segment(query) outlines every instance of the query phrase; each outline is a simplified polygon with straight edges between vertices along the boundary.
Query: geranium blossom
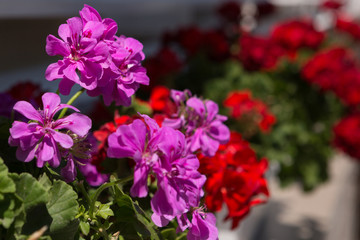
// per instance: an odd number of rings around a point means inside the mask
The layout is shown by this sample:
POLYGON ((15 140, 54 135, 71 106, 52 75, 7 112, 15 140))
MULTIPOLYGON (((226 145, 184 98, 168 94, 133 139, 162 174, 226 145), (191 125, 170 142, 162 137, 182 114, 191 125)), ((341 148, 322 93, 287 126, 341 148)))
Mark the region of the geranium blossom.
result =
POLYGON ((230 116, 236 119, 241 119, 245 116, 249 116, 250 120, 248 119, 249 124, 256 124, 260 130, 264 132, 268 132, 273 124, 276 122, 275 116, 269 111, 267 107, 262 101, 258 100, 252 99, 251 93, 247 90, 240 91, 234 91, 229 93, 227 98, 224 101, 224 106, 230 108, 230 116))
POLYGON ((25 122, 15 121, 10 129, 9 145, 18 147, 16 155, 20 161, 27 162, 31 161, 35 156, 37 165, 40 169, 46 163, 53 167, 57 167, 60 165, 61 155, 59 148, 70 149, 74 143, 73 138, 68 134, 68 130, 80 137, 84 137, 88 132, 91 127, 91 119, 84 115, 79 113, 74 113, 60 119, 54 120, 55 113, 64 108, 70 108, 78 112, 79 110, 67 104, 60 104, 60 97, 54 93, 46 93, 42 96, 43 110, 37 110, 29 103, 25 101, 20 101, 15 104, 14 110, 18 112, 31 121, 27 123, 25 122), (65 130, 65 132, 59 131, 61 130, 65 130))
POLYGON ((229 211, 226 219, 232 219, 232 228, 235 228, 243 217, 247 215, 250 210, 251 206, 265 202, 267 200, 255 197, 261 194, 267 196, 269 195, 264 174, 267 168, 267 159, 257 160, 255 152, 250 148, 249 143, 243 140, 240 134, 232 132, 230 140, 226 145, 221 145, 218 151, 214 157, 206 157, 199 154, 200 163, 200 167, 199 171, 207 176, 207 180, 205 184, 205 192, 206 190, 205 202, 210 211, 220 211, 224 202, 227 206, 229 211))
POLYGON ((186 90, 184 92, 173 90, 171 92, 171 97, 178 107, 178 112, 169 118, 164 120, 163 125, 165 126, 169 126, 175 129, 180 129, 184 131, 189 152, 195 152, 201 149, 202 153, 208 156, 213 156, 216 152, 220 144, 226 143, 229 139, 230 132, 227 126, 222 123, 227 120, 227 117, 218 114, 218 105, 214 102, 210 100, 203 100, 196 97, 192 97, 190 91, 186 90))
POLYGON ((151 206, 154 212, 152 218, 156 225, 160 226, 164 226, 171 220, 176 217, 188 212, 190 208, 198 205, 202 193, 201 188, 205 181, 205 177, 198 172, 199 162, 195 155, 187 153, 185 145, 185 136, 180 132, 168 127, 164 127, 160 128, 154 120, 143 114, 145 123, 138 119, 134 120, 132 124, 119 126, 115 133, 109 135, 109 141, 108 156, 111 157, 121 158, 128 157, 133 159, 136 163, 134 175, 134 183, 130 191, 131 195, 135 197, 144 197, 148 195, 147 177, 151 172, 157 179, 157 184, 158 188, 151 201, 151 206))

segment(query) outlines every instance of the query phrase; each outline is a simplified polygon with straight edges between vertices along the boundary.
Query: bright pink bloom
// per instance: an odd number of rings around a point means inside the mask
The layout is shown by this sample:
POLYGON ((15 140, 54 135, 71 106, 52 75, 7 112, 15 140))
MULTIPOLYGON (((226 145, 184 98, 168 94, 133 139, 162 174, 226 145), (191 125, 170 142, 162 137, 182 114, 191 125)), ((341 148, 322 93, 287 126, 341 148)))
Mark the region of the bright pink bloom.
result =
POLYGON ((73 138, 67 134, 67 130, 68 130, 80 137, 84 137, 88 132, 91 127, 91 120, 86 116, 79 113, 75 113, 60 119, 54 120, 55 113, 64 108, 70 108, 78 112, 79 110, 67 104, 60 104, 60 97, 54 93, 46 93, 42 96, 43 110, 37 110, 29 103, 24 101, 20 101, 15 104, 14 109, 25 117, 32 121, 27 123, 18 121, 15 121, 10 129, 9 145, 14 146, 18 146, 16 154, 17 158, 21 161, 26 162, 32 161, 35 156, 37 159, 37 166, 41 168, 47 162, 53 167, 57 167, 60 165, 61 157, 59 147, 66 149, 70 149, 74 145, 73 138), (66 130, 65 132, 61 132, 60 130, 66 130))

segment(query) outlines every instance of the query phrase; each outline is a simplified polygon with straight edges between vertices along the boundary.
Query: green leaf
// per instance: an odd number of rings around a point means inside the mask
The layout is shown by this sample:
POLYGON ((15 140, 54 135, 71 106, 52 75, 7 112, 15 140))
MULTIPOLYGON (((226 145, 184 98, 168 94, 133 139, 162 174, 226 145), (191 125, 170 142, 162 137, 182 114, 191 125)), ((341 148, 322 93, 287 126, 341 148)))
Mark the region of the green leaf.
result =
POLYGON ((23 200, 25 206, 25 210, 27 210, 34 206, 35 206, 42 203, 46 203, 48 200, 48 194, 45 188, 33 177, 29 174, 27 173, 23 173, 19 175, 15 174, 10 175, 15 182, 16 186, 16 192, 19 197, 23 200))
POLYGON ((86 237, 89 233, 90 229, 90 224, 87 222, 85 222, 81 221, 79 225, 81 231, 86 237))
POLYGON ((0 193, 13 193, 16 191, 16 187, 14 182, 12 180, 8 175, 8 170, 1 157, 0 158, 0 193))
POLYGON ((46 206, 50 215, 54 219, 50 227, 50 231, 52 232, 60 230, 64 228, 74 220, 76 215, 78 212, 79 206, 77 200, 78 195, 74 191, 71 186, 62 181, 55 180, 53 186, 49 192, 49 200, 46 206))
POLYGON ((112 210, 110 208, 111 203, 106 203, 108 204, 100 204, 98 211, 97 210, 96 214, 104 219, 106 219, 110 216, 114 216, 114 214, 112 210))

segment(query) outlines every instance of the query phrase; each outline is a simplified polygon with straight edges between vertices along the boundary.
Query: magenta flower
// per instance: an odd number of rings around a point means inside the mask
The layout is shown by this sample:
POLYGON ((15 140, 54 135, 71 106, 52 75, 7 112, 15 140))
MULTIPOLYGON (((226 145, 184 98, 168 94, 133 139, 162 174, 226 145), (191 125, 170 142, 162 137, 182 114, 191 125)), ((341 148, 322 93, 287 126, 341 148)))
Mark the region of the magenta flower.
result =
POLYGON ((46 79, 50 81, 57 79, 61 79, 59 86, 59 90, 61 94, 68 95, 73 85, 78 84, 82 87, 88 90, 92 90, 98 86, 98 82, 104 77, 104 68, 110 67, 107 61, 109 54, 109 50, 108 45, 101 39, 106 38, 110 38, 117 27, 114 27, 113 22, 101 21, 100 16, 94 17, 99 14, 92 7, 85 6, 81 13, 83 19, 76 17, 68 19, 66 24, 59 25, 58 33, 61 39, 59 39, 52 35, 48 35, 46 42, 46 51, 48 55, 53 56, 58 55, 64 58, 48 66, 45 75, 46 79), (78 75, 79 71, 80 77, 78 75))
POLYGON ((78 112, 79 110, 67 104, 60 104, 60 97, 54 93, 46 93, 42 96, 43 110, 37 110, 29 103, 25 101, 20 101, 16 103, 13 109, 21 114, 30 120, 28 123, 17 121, 14 122, 10 130, 9 145, 18 147, 16 153, 18 160, 25 162, 29 162, 35 157, 37 158, 36 162, 38 167, 42 168, 47 161, 52 167, 57 167, 60 165, 61 157, 59 147, 66 149, 70 149, 74 145, 73 138, 67 133, 69 129, 73 133, 83 138, 88 132, 91 127, 91 119, 86 116, 79 113, 75 113, 60 119, 54 120, 55 113, 64 108, 70 108, 78 112), (63 132, 58 130, 66 130, 63 132))
POLYGON ((168 127, 164 127, 160 128, 154 120, 143 114, 146 125, 140 120, 135 120, 132 124, 120 126, 115 133, 111 134, 108 139, 109 145, 108 156, 120 158, 129 157, 133 159, 136 163, 134 175, 134 183, 130 192, 133 197, 145 197, 148 193, 147 179, 150 172, 157 178, 158 184, 158 188, 154 196, 151 201, 151 206, 154 213, 152 217, 155 224, 159 226, 164 226, 172 219, 189 211, 190 208, 198 205, 199 200, 203 193, 201 189, 205 181, 205 177, 198 172, 199 162, 195 155, 187 154, 184 135, 178 131, 168 127))
POLYGON ((145 85, 149 85, 149 79, 146 73, 146 69, 141 66, 141 61, 144 60, 145 56, 142 50, 143 46, 140 42, 135 39, 123 36, 119 37, 115 37, 115 41, 110 48, 114 51, 111 55, 112 61, 109 68, 105 70, 105 81, 100 86, 93 90, 87 92, 91 96, 95 96, 102 95, 106 105, 110 105, 114 100, 117 105, 129 106, 131 103, 131 97, 137 90, 140 86, 140 84, 145 85))
POLYGON ((201 149, 202 153, 207 156, 214 156, 219 147, 220 144, 224 144, 228 142, 230 137, 230 132, 228 127, 223 122, 227 120, 227 117, 218 114, 218 105, 214 102, 210 100, 202 100, 196 97, 191 97, 191 93, 187 90, 183 92, 171 90, 171 96, 173 100, 178 106, 178 113, 173 116, 169 119, 164 120, 163 125, 184 131, 185 133, 188 151, 193 153, 201 149))
POLYGON ((215 216, 211 213, 206 213, 204 212, 200 209, 196 209, 192 214, 192 219, 191 223, 189 227, 189 231, 187 235, 187 239, 190 240, 217 240, 218 238, 218 231, 216 227, 216 220, 215 216))

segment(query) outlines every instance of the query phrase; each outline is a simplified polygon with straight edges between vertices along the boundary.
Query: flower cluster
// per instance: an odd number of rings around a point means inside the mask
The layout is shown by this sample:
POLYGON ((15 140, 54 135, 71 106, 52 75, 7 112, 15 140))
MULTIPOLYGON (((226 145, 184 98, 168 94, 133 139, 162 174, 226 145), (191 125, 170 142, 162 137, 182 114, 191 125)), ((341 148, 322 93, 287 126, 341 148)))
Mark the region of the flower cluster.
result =
POLYGON ((360 72, 354 58, 343 48, 334 48, 323 51, 317 54, 304 65, 302 72, 303 77, 308 81, 317 85, 323 90, 333 91, 345 104, 352 106, 356 105, 360 103, 360 72))
POLYGON ((205 184, 205 202, 210 211, 220 211, 224 202, 227 205, 229 212, 226 219, 232 219, 232 228, 236 228, 243 217, 247 215, 252 206, 265 202, 267 200, 255 197, 262 194, 268 197, 269 193, 267 187, 267 183, 264 175, 268 164, 266 159, 257 160, 255 152, 250 148, 249 143, 243 140, 240 134, 232 132, 229 142, 225 145, 220 145, 219 149, 214 157, 207 157, 200 154, 199 157, 200 163, 200 167, 199 171, 207 176, 207 180, 205 184))
POLYGON ((360 113, 352 113, 341 120, 334 126, 333 131, 335 136, 334 137, 333 144, 339 149, 345 152, 349 155, 359 160, 360 158, 360 147, 359 149, 360 143, 360 113))
POLYGON ((273 69, 276 65, 281 57, 285 56, 285 50, 277 44, 271 39, 260 37, 252 36, 248 34, 244 34, 239 40, 240 50, 238 57, 246 70, 250 71, 254 71, 262 69, 267 70, 273 69))
POLYGON ((141 66, 141 62, 145 57, 142 51, 143 45, 135 39, 122 36, 119 37, 115 35, 117 31, 117 25, 115 21, 111 19, 102 19, 98 12, 92 7, 86 5, 80 12, 80 17, 73 17, 67 20, 66 24, 60 25, 58 32, 61 40, 52 35, 48 35, 46 43, 46 52, 51 56, 59 55, 64 58, 52 64, 47 68, 45 76, 47 80, 52 81, 56 79, 61 79, 59 86, 59 90, 61 94, 68 95, 73 85, 78 84, 86 90, 90 96, 97 96, 102 95, 106 105, 110 105, 114 100, 117 105, 124 105, 129 106, 131 103, 131 97, 142 83, 144 85, 149 85, 149 78, 147 77, 145 68, 141 66))
POLYGON ((252 99, 251 92, 246 90, 238 91, 230 92, 227 97, 224 101, 224 106, 230 108, 231 112, 230 114, 232 118, 238 119, 242 119, 245 115, 250 117, 251 121, 258 125, 259 129, 264 132, 268 132, 273 124, 276 122, 275 116, 269 112, 266 105, 261 101, 252 99))
POLYGON ((155 121, 146 115, 141 115, 144 119, 145 123, 139 119, 134 120, 132 124, 119 126, 116 131, 110 135, 108 141, 109 147, 107 153, 109 157, 122 158, 130 158, 135 161, 134 182, 130 192, 133 197, 146 197, 149 191, 147 183, 149 174, 155 175, 157 182, 157 190, 151 200, 151 207, 153 211, 152 219, 157 226, 166 226, 173 218, 178 218, 181 230, 190 227, 188 239, 217 239, 217 230, 211 214, 203 217, 198 217, 206 213, 199 212, 198 207, 202 194, 202 187, 205 181, 205 177, 198 172, 199 162, 195 155, 188 153, 186 146, 185 136, 179 131, 165 126, 160 128, 155 121), (193 214, 192 221, 190 224, 186 216, 188 212, 193 214), (209 235, 203 237, 204 233, 209 235))
POLYGON ((42 96, 43 110, 37 110, 28 102, 24 101, 20 101, 16 103, 13 109, 31 121, 27 122, 15 121, 10 129, 9 145, 13 146, 17 146, 16 156, 20 161, 27 162, 32 161, 36 156, 36 163, 37 167, 41 168, 47 163, 53 167, 60 167, 62 153, 67 155, 67 166, 63 169, 62 174, 67 181, 73 181, 76 175, 76 170, 74 166, 74 161, 84 164, 80 159, 87 159, 78 155, 88 155, 82 151, 88 148, 85 146, 78 148, 79 138, 84 138, 87 134, 91 127, 91 119, 86 116, 79 113, 73 113, 66 117, 54 120, 55 114, 60 110, 64 108, 70 108, 78 112, 78 108, 65 104, 60 104, 60 97, 54 93, 46 93, 42 96))
POLYGON ((183 91, 171 90, 171 97, 175 104, 177 105, 178 109, 177 113, 172 115, 171 118, 166 118, 163 123, 163 126, 167 126, 181 130, 185 133, 188 151, 193 153, 201 149, 202 153, 207 156, 214 156, 220 144, 224 144, 229 140, 230 132, 227 126, 222 123, 227 120, 227 117, 218 114, 219 109, 217 104, 210 100, 203 100, 195 96, 192 96, 191 92, 188 90, 183 91))

